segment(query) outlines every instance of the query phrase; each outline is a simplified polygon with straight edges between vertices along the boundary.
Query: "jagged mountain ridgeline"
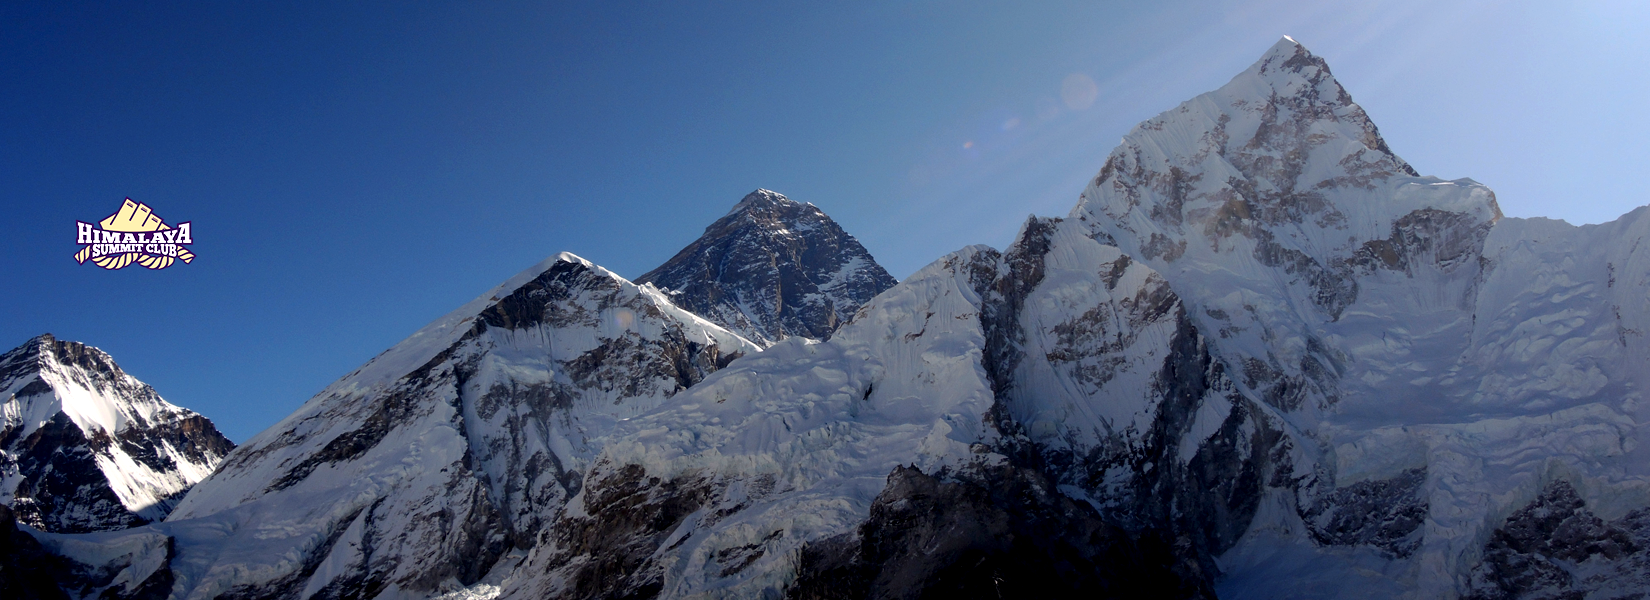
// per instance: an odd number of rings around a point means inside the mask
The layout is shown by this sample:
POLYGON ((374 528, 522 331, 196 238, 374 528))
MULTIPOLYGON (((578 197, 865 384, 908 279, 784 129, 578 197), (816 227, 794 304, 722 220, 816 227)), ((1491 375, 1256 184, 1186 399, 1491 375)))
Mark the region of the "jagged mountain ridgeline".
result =
MULTIPOLYGON (((569 253, 544 261, 431 324, 328 387, 289 417, 233 450, 169 510, 101 532, 41 526, 16 492, 16 520, 0 512, 0 542, 17 549, 0 566, 0 589, 83 598, 922 598, 926 597, 1269 598, 1630 598, 1650 587, 1650 452, 1641 442, 1649 408, 1640 396, 1649 374, 1650 209, 1596 227, 1502 216, 1487 186, 1424 176, 1397 156, 1322 59, 1286 37, 1227 84, 1134 127, 1063 217, 1030 217, 1007 248, 973 246, 948 254, 898 283, 820 209, 763 189, 749 194, 677 256, 633 282, 569 253), (53 579, 55 589, 31 592, 18 572, 53 579)), ((24 346, 0 366, 26 363, 47 352, 24 346)), ((9 378, 13 405, 39 391, 9 378)), ((32 408, 31 428, 53 419, 32 408)))
POLYGON ((205 477, 234 446, 205 417, 165 402, 151 387, 122 371, 108 353, 46 333, 0 356, 0 385, 5 403, 0 406, 0 502, 11 507, 18 522, 46 532, 74 533, 123 529, 164 519, 191 486, 205 477))

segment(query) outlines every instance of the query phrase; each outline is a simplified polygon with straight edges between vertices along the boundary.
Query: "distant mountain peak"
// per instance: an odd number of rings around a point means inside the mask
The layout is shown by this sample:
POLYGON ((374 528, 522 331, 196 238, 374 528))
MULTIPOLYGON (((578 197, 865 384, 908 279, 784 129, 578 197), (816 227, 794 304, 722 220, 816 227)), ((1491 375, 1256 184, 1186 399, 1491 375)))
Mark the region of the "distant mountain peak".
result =
POLYGON ((1284 35, 1262 55, 1261 62, 1271 62, 1277 60, 1286 60, 1303 55, 1312 59, 1318 58, 1291 36, 1284 35))
MULTIPOLYGON (((116 364, 111 356, 97 348, 77 342, 59 339, 48 332, 30 339, 22 345, 0 357, 0 380, 20 381, 32 374, 33 382, 15 394, 24 396, 52 388, 45 375, 71 369, 79 371, 76 383, 101 392, 132 378, 116 364)), ((93 395, 70 394, 55 396, 49 404, 63 410, 82 430, 114 433, 132 425, 147 426, 157 412, 164 412, 171 404, 151 403, 148 398, 115 398, 93 395)))
POLYGON ((782 194, 767 189, 759 188, 745 196, 731 208, 727 215, 732 215, 764 209, 770 209, 782 206, 803 204, 790 199, 782 194))
POLYGON ((764 347, 793 336, 825 340, 868 300, 897 283, 852 236, 812 203, 797 202, 768 189, 758 189, 746 195, 724 216, 706 228, 704 234, 664 264, 636 279, 670 291, 674 302, 764 347))
POLYGON ((1163 269, 1182 259, 1245 251, 1240 240, 1255 240, 1258 262, 1294 261, 1296 275, 1309 272, 1319 303, 1333 318, 1356 293, 1341 275, 1323 271, 1349 261, 1370 241, 1390 237, 1394 223, 1424 208, 1467 214, 1474 223, 1492 222, 1501 216, 1489 191, 1469 181, 1446 182, 1422 177, 1390 149, 1372 120, 1335 79, 1325 61, 1294 40, 1284 36, 1247 69, 1219 88, 1187 101, 1136 126, 1115 150, 1070 217, 1089 222, 1098 235, 1163 269), (1440 195, 1445 188, 1461 192, 1440 195))
MULTIPOLYGON (((1237 78, 1253 73, 1275 84, 1289 84, 1301 80, 1317 83, 1330 83, 1339 88, 1338 82, 1334 80, 1325 61, 1311 52, 1307 48, 1288 36, 1285 36, 1270 48, 1244 73, 1240 74, 1237 78)), ((1325 99, 1343 100, 1340 94, 1325 99)))
POLYGON ((12 505, 23 522, 45 531, 72 532, 118 529, 162 519, 187 489, 206 476, 233 446, 205 417, 164 401, 151 387, 124 372, 106 352, 80 343, 58 339, 50 333, 37 336, 0 357, 0 503, 12 505))
MULTIPOLYGON (((1393 153, 1371 119, 1333 75, 1326 61, 1292 38, 1284 36, 1247 69, 1213 94, 1223 97, 1238 107, 1271 107, 1299 115, 1304 120, 1323 122, 1328 128, 1335 129, 1394 163, 1396 170, 1410 176, 1418 176, 1413 168, 1393 153), (1349 124, 1353 130, 1344 129, 1349 124)), ((1263 128, 1255 130, 1253 138, 1242 140, 1250 143, 1264 139, 1274 132, 1263 128)))
POLYGON ((765 189, 758 189, 743 197, 728 213, 705 228, 705 236, 723 236, 736 224, 747 222, 772 232, 784 232, 798 226, 807 232, 814 221, 830 222, 835 225, 834 221, 814 204, 793 200, 780 193, 765 189))

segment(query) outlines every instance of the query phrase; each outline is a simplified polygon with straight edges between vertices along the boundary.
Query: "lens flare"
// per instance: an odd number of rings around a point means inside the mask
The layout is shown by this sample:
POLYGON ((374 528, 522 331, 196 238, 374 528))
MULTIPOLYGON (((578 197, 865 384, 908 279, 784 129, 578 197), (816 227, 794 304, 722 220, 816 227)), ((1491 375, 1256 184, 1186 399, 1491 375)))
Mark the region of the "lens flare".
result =
POLYGON ((1061 88, 1061 97, 1065 105, 1072 110, 1083 110, 1091 107, 1098 95, 1098 87, 1095 81, 1087 75, 1079 73, 1073 73, 1063 80, 1061 88))

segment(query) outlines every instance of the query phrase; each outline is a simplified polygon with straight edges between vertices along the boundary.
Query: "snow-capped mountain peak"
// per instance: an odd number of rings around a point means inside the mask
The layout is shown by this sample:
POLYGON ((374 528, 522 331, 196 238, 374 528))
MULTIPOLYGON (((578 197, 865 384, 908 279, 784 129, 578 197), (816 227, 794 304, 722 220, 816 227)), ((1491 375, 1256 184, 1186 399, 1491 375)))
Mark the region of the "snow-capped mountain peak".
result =
POLYGON ((0 389, 5 403, 0 405, 0 502, 14 506, 20 520, 42 530, 72 532, 118 529, 164 518, 187 488, 207 476, 233 445, 204 417, 166 402, 150 387, 126 373, 100 349, 43 334, 0 356, 0 389))
POLYGON ((1284 36, 1260 59, 1222 90, 1230 93, 1238 90, 1233 84, 1252 86, 1254 79, 1264 83, 1271 91, 1268 103, 1289 105, 1297 110, 1310 107, 1315 111, 1329 110, 1338 120, 1356 129, 1353 137, 1369 150, 1380 153, 1393 162, 1398 171, 1413 176, 1418 175, 1409 165, 1394 155, 1369 117, 1331 73, 1327 62, 1288 36, 1284 36))
MULTIPOLYGON (((1302 563, 1330 576, 1292 580, 1325 595, 1451 597, 1483 584, 1467 580, 1501 518, 1535 499, 1558 478, 1573 482, 1587 503, 1615 504, 1618 514, 1646 506, 1647 479, 1638 447, 1644 348, 1640 327, 1645 311, 1644 220, 1635 213, 1609 224, 1580 229, 1546 221, 1503 218, 1491 190, 1475 181, 1420 176, 1388 147, 1373 123, 1318 57, 1286 38, 1229 83, 1136 126, 1111 155, 1069 216, 1095 237, 1152 266, 1179 295, 1239 391, 1282 420, 1288 446, 1299 452, 1286 484, 1265 493, 1246 539, 1222 558, 1227 591, 1277 597, 1277 573, 1302 573, 1302 563)), ((1499 590, 1532 591, 1517 581, 1499 581, 1499 590)))
POLYGON ((146 425, 157 416, 176 408, 165 404, 155 396, 136 397, 124 402, 110 402, 106 396, 98 392, 130 379, 105 352, 73 342, 60 341, 48 333, 34 338, 0 358, 0 367, 20 373, 32 369, 41 385, 52 386, 57 392, 51 401, 32 403, 32 414, 21 415, 22 419, 31 422, 44 422, 53 412, 62 411, 76 425, 89 434, 117 432, 131 424, 146 425))
MULTIPOLYGON (((1391 152, 1372 121, 1330 73, 1324 61, 1287 37, 1227 84, 1138 125, 1110 155, 1098 177, 1091 182, 1069 217, 1087 225, 1096 239, 1115 245, 1161 272, 1193 307, 1193 316, 1204 330, 1222 332, 1223 344, 1257 360, 1245 385, 1287 410, 1324 408, 1337 398, 1335 376, 1344 357, 1324 353, 1317 328, 1340 320, 1349 308, 1370 294, 1371 276, 1386 273, 1452 281, 1454 287, 1432 294, 1451 297, 1445 304, 1460 306, 1480 265, 1475 257, 1500 214, 1491 190, 1470 180, 1447 181, 1421 176, 1391 152)), ((1426 311, 1441 301, 1403 309, 1426 311)))
MULTIPOLYGON (((797 203, 783 195, 767 189, 759 188, 745 196, 728 211, 727 215, 732 215, 743 212, 758 211, 766 209, 771 210, 778 207, 784 207, 797 203)), ((813 206, 809 202, 807 206, 813 206)))

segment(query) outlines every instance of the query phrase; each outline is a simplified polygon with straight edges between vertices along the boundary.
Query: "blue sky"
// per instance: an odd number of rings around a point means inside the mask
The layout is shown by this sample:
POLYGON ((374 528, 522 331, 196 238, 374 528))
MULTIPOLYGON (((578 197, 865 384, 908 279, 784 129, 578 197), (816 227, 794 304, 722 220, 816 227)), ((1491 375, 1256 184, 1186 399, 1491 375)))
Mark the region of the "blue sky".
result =
POLYGON ((1225 82, 1288 34, 1325 59, 1397 151, 1425 175, 1473 178, 1494 188, 1506 214, 1600 223, 1649 201, 1650 61, 1650 11, 1635 2, 1298 2, 1030 3, 898 1, 878 3, 331 3, 7 3, 0 6, 0 265, 0 345, 10 347, 44 331, 99 346, 170 401, 203 412, 238 442, 273 424, 326 385, 428 322, 550 254, 569 250, 632 278, 666 260, 752 188, 766 187, 818 205, 852 232, 898 278, 967 243, 1006 244, 1027 214, 1064 215, 1116 142, 1134 124, 1225 82), (192 221, 197 261, 159 271, 106 271, 72 261, 74 220, 100 220, 128 197, 147 203, 167 222, 192 221), (1061 92, 1086 80, 1094 82, 1092 98, 1061 92))

